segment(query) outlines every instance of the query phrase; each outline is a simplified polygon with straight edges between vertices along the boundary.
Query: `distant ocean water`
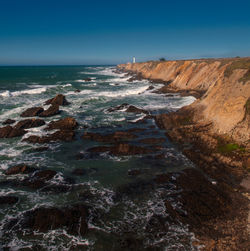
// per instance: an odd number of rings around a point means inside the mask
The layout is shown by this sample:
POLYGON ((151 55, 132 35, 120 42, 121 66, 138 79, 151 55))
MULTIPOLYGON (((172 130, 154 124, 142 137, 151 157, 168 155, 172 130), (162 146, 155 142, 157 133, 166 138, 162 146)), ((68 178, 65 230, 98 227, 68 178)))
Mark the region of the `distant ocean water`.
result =
MULTIPOLYGON (((12 250, 16 250, 38 246, 47 250, 72 250, 79 244, 87 250, 119 250, 121 246, 119 240, 128 235, 140 240, 139 250, 177 250, 192 250, 191 242, 193 235, 187 231, 188 227, 174 223, 167 223, 169 231, 162 231, 156 226, 151 232, 147 227, 154 217, 168 218, 164 204, 164 200, 169 188, 159 187, 130 195, 126 195, 119 201, 114 200, 116 191, 133 184, 151 181, 156 174, 181 170, 194 165, 183 156, 173 144, 166 139, 161 151, 166 157, 166 161, 149 159, 144 156, 135 156, 117 157, 105 153, 93 158, 76 159, 76 155, 80 153, 84 155, 89 147, 103 144, 92 141, 81 140, 80 136, 87 131, 105 134, 136 127, 140 127, 149 130, 148 134, 140 133, 139 138, 156 137, 153 133, 156 129, 148 129, 155 125, 152 119, 146 124, 130 124, 146 116, 141 114, 128 113, 120 111, 109 113, 107 109, 121 104, 126 103, 148 110, 153 115, 174 111, 193 102, 194 97, 181 97, 177 94, 169 96, 152 93, 155 89, 160 88, 162 84, 153 84, 146 80, 140 81, 128 82, 128 77, 121 73, 114 73, 115 67, 111 66, 38 66, 36 67, 0 67, 0 123, 7 119, 21 120, 20 113, 33 106, 41 106, 47 100, 59 93, 63 93, 71 104, 62 108, 62 113, 51 118, 46 118, 46 122, 69 116, 74 117, 79 123, 76 140, 69 143, 56 142, 48 145, 50 150, 42 152, 34 152, 34 145, 21 141, 20 138, 0 139, 0 196, 7 195, 14 195, 19 197, 19 202, 13 206, 0 206, 0 222, 1 232, 0 237, 3 247, 8 247, 12 250), (40 206, 65 206, 79 201, 79 196, 85 187, 93 196, 83 201, 92 208, 92 212, 99 211, 106 216, 98 220, 89 219, 88 226, 90 231, 84 237, 68 235, 63 229, 53 230, 46 233, 36 233, 24 237, 13 231, 11 235, 5 233, 4 226, 10 219, 27 211, 40 206), (36 167, 54 170, 58 172, 53 180, 54 184, 61 184, 64 176, 73 178, 80 186, 65 193, 46 193, 13 186, 2 185, 6 180, 17 179, 23 180, 23 176, 5 177, 4 172, 8 167, 23 163, 36 167), (142 169, 142 175, 136 177, 127 175, 129 169, 142 169), (80 176, 72 176, 72 171, 77 168, 86 169, 86 175, 80 176), (147 88, 154 85, 153 91, 147 88), (84 80, 90 77, 90 81, 84 80)), ((44 127, 32 128, 23 138, 33 135, 40 135, 45 134, 44 127)), ((157 137, 165 137, 163 130, 158 132, 157 137)))

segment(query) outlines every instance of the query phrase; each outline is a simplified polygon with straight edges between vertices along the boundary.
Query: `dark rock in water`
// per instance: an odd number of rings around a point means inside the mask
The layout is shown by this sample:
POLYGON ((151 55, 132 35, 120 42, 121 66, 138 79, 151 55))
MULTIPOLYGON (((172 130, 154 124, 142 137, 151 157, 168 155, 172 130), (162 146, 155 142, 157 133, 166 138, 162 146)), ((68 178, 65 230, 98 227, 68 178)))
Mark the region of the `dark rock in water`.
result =
POLYGON ((20 129, 27 129, 31 128, 38 127, 45 125, 45 124, 44 120, 38 119, 26 119, 21 121, 20 121, 16 124, 14 128, 19 130, 20 129))
POLYGON ((21 186, 25 186, 34 189, 39 189, 45 186, 47 181, 51 180, 56 174, 56 171, 52 170, 42 170, 34 173, 34 175, 25 179, 21 182, 21 186))
POLYGON ((56 171, 52 170, 40 170, 42 171, 37 171, 34 175, 34 176, 32 177, 37 178, 41 180, 47 181, 53 178, 57 173, 56 171))
POLYGON ((88 78, 84 79, 85 82, 87 82, 91 81, 91 78, 88 78))
POLYGON ((27 165, 23 164, 21 165, 19 165, 8 168, 5 172, 5 175, 11 175, 22 174, 26 174, 34 172, 36 169, 27 165))
POLYGON ((154 152, 150 149, 138 146, 128 144, 124 143, 120 143, 113 146, 101 146, 95 147, 88 149, 88 151, 93 152, 109 152, 110 154, 117 155, 125 155, 123 156, 130 155, 146 154, 154 152))
POLYGON ((73 170, 72 173, 73 175, 82 176, 86 175, 87 173, 87 171, 85 169, 77 168, 73 170))
POLYGON ((0 138, 8 138, 8 137, 12 131, 13 129, 13 127, 11 126, 6 126, 1 128, 0 129, 0 138))
POLYGON ((0 128, 0 138, 10 138, 23 136, 26 132, 27 133, 26 131, 22 129, 18 129, 14 128, 13 127, 8 125, 9 126, 7 126, 0 128))
POLYGON ((73 118, 69 117, 55 121, 53 121, 49 123, 47 128, 45 129, 50 130, 58 129, 63 130, 72 130, 76 129, 78 125, 77 121, 73 118))
POLYGON ((7 125, 15 123, 17 121, 10 119, 5 120, 2 124, 4 125, 7 125))
POLYGON ((118 106, 109 108, 107 111, 110 112, 119 111, 124 109, 128 107, 130 105, 126 103, 124 103, 118 106))
POLYGON ((123 104, 118 106, 109 108, 107 111, 110 112, 118 111, 126 109, 125 111, 127 112, 134 113, 140 113, 149 114, 149 112, 140 108, 138 108, 132 105, 126 104, 128 103, 123 103, 123 104))
POLYGON ((136 106, 130 105, 126 110, 126 112, 135 113, 140 113, 149 114, 149 112, 143 109, 135 107, 136 106))
POLYGON ((45 146, 46 147, 41 147, 33 148, 33 151, 36 152, 41 152, 46 151, 50 149, 49 147, 45 146))
POLYGON ((132 169, 128 170, 128 175, 132 176, 136 176, 141 174, 141 170, 137 169, 132 169))
POLYGON ((39 117, 50 117, 56 115, 60 113, 59 106, 60 105, 54 104, 52 105, 48 108, 49 109, 43 111, 43 112, 39 114, 39 117))
POLYGON ((157 144, 166 142, 166 139, 164 138, 146 138, 141 140, 138 142, 145 144, 157 144))
POLYGON ((41 144, 53 142, 60 141, 64 141, 66 142, 73 141, 75 137, 75 135, 74 131, 67 131, 61 130, 47 136, 39 137, 41 136, 31 135, 30 137, 23 139, 23 141, 31 143, 36 143, 41 144))
POLYGON ((30 108, 23 112, 20 116, 23 117, 32 117, 37 116, 45 110, 41 107, 33 107, 31 108, 30 108))
POLYGON ((78 93, 82 92, 78 89, 77 89, 73 92, 78 93))
POLYGON ((151 90, 155 89, 154 88, 154 86, 150 85, 152 86, 149 86, 146 90, 146 91, 151 90))
POLYGON ((57 94, 59 95, 55 95, 57 96, 53 98, 46 101, 45 104, 46 105, 50 105, 48 104, 54 105, 65 106, 70 104, 66 99, 64 95, 60 94, 57 94))
POLYGON ((129 132, 123 131, 117 131, 112 134, 102 135, 98 133, 85 132, 83 136, 82 135, 82 139, 94 140, 100 142, 117 142, 126 140, 130 140, 136 138, 137 138, 137 136, 129 132))
POLYGON ((23 229, 29 229, 33 231, 46 232, 50 230, 59 229, 65 228, 68 233, 74 235, 79 235, 83 236, 87 233, 88 227, 87 223, 88 215, 88 208, 84 205, 71 205, 73 206, 60 208, 52 207, 48 208, 44 207, 37 208, 28 212, 24 213, 23 218, 20 223, 23 229))
POLYGON ((64 193, 69 192, 72 188, 73 187, 67 184, 57 184, 55 185, 47 185, 43 187, 39 190, 39 192, 50 193, 64 193))
POLYGON ((112 149, 111 153, 115 155, 128 155, 145 154, 152 153, 152 151, 153 150, 142 147, 131 145, 123 143, 121 143, 117 145, 112 149))
POLYGON ((46 185, 45 181, 39 179, 35 179, 27 178, 28 179, 24 179, 20 185, 21 186, 28 187, 32 189, 39 189, 45 186, 46 185))
POLYGON ((14 204, 18 202, 18 197, 14 196, 0 196, 0 205, 7 204, 14 204))
POLYGON ((52 130, 56 129, 60 130, 55 132, 52 134, 48 134, 50 135, 40 137, 40 136, 33 135, 25 139, 24 140, 24 141, 32 143, 41 143, 39 144, 47 143, 55 141, 64 141, 68 142, 73 140, 75 136, 75 132, 73 131, 78 125, 77 121, 73 118, 69 117, 55 121, 50 122, 48 125, 47 130, 52 130))

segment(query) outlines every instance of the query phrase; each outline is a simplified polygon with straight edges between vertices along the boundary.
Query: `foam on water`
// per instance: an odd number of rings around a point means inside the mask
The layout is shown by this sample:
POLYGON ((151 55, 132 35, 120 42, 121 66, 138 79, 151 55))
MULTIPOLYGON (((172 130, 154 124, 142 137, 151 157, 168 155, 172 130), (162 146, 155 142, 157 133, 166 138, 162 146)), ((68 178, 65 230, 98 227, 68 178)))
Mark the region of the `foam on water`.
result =
POLYGON ((20 91, 17 91, 13 92, 7 91, 0 93, 0 96, 7 97, 17 96, 25 94, 31 95, 34 94, 39 94, 45 92, 46 92, 47 89, 44 87, 40 88, 30 89, 28 89, 20 91))

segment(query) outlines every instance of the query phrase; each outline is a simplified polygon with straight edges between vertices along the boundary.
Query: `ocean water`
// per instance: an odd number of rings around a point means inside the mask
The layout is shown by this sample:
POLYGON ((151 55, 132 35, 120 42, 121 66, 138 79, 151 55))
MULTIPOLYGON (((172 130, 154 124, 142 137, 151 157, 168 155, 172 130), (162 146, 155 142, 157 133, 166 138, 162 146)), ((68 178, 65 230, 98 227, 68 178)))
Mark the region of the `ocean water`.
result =
POLYGON ((0 205, 0 249, 4 247, 8 250, 19 250, 23 248, 29 250, 64 250, 194 250, 191 243, 194 238, 193 234, 188 231, 188 227, 181 224, 167 222, 167 214, 164 203, 172 188, 168 186, 149 186, 141 184, 152 183, 154 178, 157 174, 178 171, 194 165, 181 154, 177 147, 166 139, 161 145, 161 149, 157 154, 164 154, 166 158, 162 160, 156 159, 152 156, 145 155, 118 157, 104 153, 93 157, 88 155, 86 149, 103 144, 97 142, 80 139, 84 132, 99 132, 105 134, 132 128, 145 128, 145 132, 137 133, 139 139, 157 137, 165 137, 164 131, 157 129, 153 120, 148 120, 146 124, 132 124, 146 115, 120 111, 109 113, 107 109, 124 103, 128 103, 147 110, 153 115, 173 111, 191 103, 196 99, 192 97, 181 97, 177 94, 169 96, 152 93, 163 85, 146 81, 148 80, 129 82, 125 74, 114 73, 114 66, 45 66, 43 67, 0 67, 0 122, 9 119, 21 120, 20 113, 30 107, 43 105, 45 101, 59 93, 63 93, 71 104, 61 108, 62 113, 50 118, 45 118, 46 122, 69 116, 74 117, 79 123, 75 141, 66 143, 61 142, 39 145, 22 142, 22 139, 31 135, 45 135, 44 127, 29 129, 28 133, 21 138, 0 139, 0 196, 7 195, 13 195, 18 196, 19 202, 13 206, 6 206, 0 205), (20 217, 27 211, 42 206, 64 207, 75 203, 83 203, 90 207, 90 216, 88 220, 89 231, 84 237, 70 235, 63 229, 52 230, 45 233, 36 232, 22 235, 14 230, 7 233, 4 229, 5 224, 13 218, 20 217), (39 168, 56 170, 57 174, 50 182, 54 184, 63 184, 66 177, 74 180, 74 188, 66 192, 56 193, 48 193, 38 190, 26 189, 22 187, 4 185, 6 180, 23 180, 26 175, 5 176, 4 172, 8 167, 23 163, 39 168), (86 174, 81 176, 76 176, 71 173, 76 168, 84 169, 86 174), (128 176, 128 170, 137 169, 141 170, 141 174, 137 176, 128 176), (42 152, 37 152, 33 149, 40 146, 49 146, 49 150, 42 152), (161 224, 153 224, 154 219, 163 219, 161 224), (128 243, 134 240, 136 249, 131 248, 128 243), (87 191, 91 196, 85 198, 80 196, 87 191), (80 153, 85 157, 79 160, 75 156, 80 153), (153 84, 154 90, 148 90, 153 84), (85 78, 92 78, 86 83, 85 78), (117 200, 117 191, 120 192, 117 200))

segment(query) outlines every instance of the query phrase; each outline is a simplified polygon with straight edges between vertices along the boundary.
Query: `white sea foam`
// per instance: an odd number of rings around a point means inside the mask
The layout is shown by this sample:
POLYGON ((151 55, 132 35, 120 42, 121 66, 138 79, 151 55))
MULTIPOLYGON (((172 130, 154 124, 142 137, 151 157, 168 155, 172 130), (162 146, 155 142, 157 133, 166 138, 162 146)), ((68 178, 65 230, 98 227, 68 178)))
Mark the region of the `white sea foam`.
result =
POLYGON ((183 97, 178 100, 176 100, 173 102, 171 102, 170 107, 175 109, 179 109, 184 106, 190 105, 192 103, 196 100, 196 98, 192 96, 186 96, 188 97, 183 97))
POLYGON ((80 74, 92 75, 96 75, 98 73, 94 72, 82 71, 84 72, 77 72, 80 74))
POLYGON ((0 96, 5 97, 20 96, 18 95, 28 94, 30 95, 35 94, 39 94, 45 92, 46 92, 47 88, 46 87, 42 87, 40 88, 28 89, 20 91, 11 92, 7 90, 7 91, 0 93, 0 96))
MULTIPOLYGON (((74 82, 78 82, 82 83, 85 82, 90 82, 85 80, 85 79, 77 79, 79 80, 74 80, 74 82)), ((91 80, 89 81, 92 81, 96 79, 96 77, 92 77, 90 78, 91 80)))
POLYGON ((147 86, 141 86, 143 87, 132 88, 128 89, 116 91, 117 90, 111 91, 105 91, 96 93, 97 96, 114 97, 123 97, 127 96, 136 95, 143 92, 147 89, 147 86))

